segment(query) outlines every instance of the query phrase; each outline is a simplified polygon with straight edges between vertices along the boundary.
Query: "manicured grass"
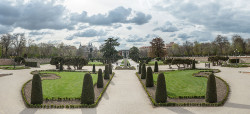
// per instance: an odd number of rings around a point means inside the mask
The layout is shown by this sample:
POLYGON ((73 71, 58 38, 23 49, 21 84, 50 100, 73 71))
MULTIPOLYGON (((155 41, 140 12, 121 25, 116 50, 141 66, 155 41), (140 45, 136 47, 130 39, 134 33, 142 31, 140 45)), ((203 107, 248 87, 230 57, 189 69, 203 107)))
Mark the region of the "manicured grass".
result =
MULTIPOLYGON (((121 64, 124 64, 124 60, 122 60, 121 64)), ((128 59, 127 62, 128 63, 129 63, 128 59)))
POLYGON ((27 69, 31 69, 29 67, 19 66, 15 66, 15 69, 14 66, 0 66, 0 69, 9 70, 14 70, 27 69))
POLYGON ((94 65, 92 64, 99 65, 103 65, 103 63, 101 62, 88 62, 88 65, 94 65))
MULTIPOLYGON (((181 71, 176 71, 164 72, 166 83, 167 92, 169 97, 187 96, 205 96, 206 91, 207 79, 208 78, 202 77, 194 77, 193 75, 194 73, 198 73, 200 71, 205 71, 203 70, 179 70, 181 71)), ((156 85, 157 81, 158 74, 154 74, 154 82, 156 85)))
MULTIPOLYGON (((148 65, 154 65, 155 63, 155 61, 152 61, 148 62, 148 65)), ((158 63, 158 65, 163 65, 164 64, 163 61, 157 61, 158 63)))
MULTIPOLYGON (((44 99, 47 98, 53 98, 51 97, 59 98, 57 97, 63 98, 67 97, 68 98, 80 98, 82 90, 83 80, 84 76, 86 72, 40 72, 43 73, 52 73, 56 74, 61 77, 60 79, 50 80, 43 80, 42 83, 43 91, 43 95, 44 99)), ((91 74, 93 80, 93 84, 96 84, 97 82, 97 74, 91 74)))

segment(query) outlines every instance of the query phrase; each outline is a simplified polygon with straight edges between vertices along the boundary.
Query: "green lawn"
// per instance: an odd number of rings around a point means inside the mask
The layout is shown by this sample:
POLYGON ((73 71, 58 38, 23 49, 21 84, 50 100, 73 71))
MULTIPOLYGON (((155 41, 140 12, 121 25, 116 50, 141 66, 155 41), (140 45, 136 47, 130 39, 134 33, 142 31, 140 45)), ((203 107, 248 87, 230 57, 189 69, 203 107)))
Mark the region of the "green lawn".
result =
MULTIPOLYGON (((147 63, 150 65, 154 65, 155 63, 155 61, 151 61, 147 63)), ((157 61, 158 63, 158 65, 163 65, 164 64, 163 61, 157 61)))
MULTIPOLYGON (((121 64, 124 64, 124 60, 122 60, 121 64)), ((128 59, 127 62, 128 63, 129 63, 128 59)))
POLYGON ((103 65, 103 63, 101 62, 88 62, 88 65, 94 65, 92 64, 99 65, 103 65))
MULTIPOLYGON (((86 72, 40 72, 43 73, 53 73, 58 75, 62 77, 60 79, 52 80, 44 80, 42 81, 43 93, 43 97, 46 98, 53 98, 51 97, 59 98, 57 97, 66 98, 64 97, 71 98, 79 98, 81 95, 83 82, 83 78, 86 72)), ((93 84, 96 84, 97 82, 97 74, 91 74, 93 80, 93 84)))
MULTIPOLYGON (((185 96, 205 96, 206 90, 207 78, 203 77, 196 77, 192 76, 193 73, 197 73, 203 70, 183 70, 181 71, 176 71, 164 72, 166 83, 167 90, 168 96, 172 97, 185 96)), ((154 74, 154 82, 157 83, 157 80, 158 74, 154 74)))

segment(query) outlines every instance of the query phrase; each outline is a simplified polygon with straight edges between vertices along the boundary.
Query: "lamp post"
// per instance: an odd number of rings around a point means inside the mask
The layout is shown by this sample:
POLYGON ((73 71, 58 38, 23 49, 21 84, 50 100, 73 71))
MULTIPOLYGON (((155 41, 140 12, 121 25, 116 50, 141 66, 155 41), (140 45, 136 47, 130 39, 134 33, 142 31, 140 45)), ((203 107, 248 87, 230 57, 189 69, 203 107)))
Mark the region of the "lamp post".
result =
POLYGON ((237 58, 237 54, 239 54, 239 51, 236 49, 235 48, 234 52, 236 60, 236 66, 238 62, 237 58))

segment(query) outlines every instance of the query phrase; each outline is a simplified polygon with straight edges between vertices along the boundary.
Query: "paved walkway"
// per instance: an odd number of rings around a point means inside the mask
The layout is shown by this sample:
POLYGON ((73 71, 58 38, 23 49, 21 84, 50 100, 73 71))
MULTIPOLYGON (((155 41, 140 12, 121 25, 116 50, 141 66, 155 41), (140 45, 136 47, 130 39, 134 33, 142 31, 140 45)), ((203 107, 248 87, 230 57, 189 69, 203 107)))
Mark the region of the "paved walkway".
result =
MULTIPOLYGON (((14 73, 10 76, 0 77, 0 114, 65 114, 128 114, 151 114, 174 113, 172 114, 181 113, 191 114, 196 113, 201 114, 205 113, 222 114, 233 114, 237 113, 242 114, 249 114, 250 112, 250 74, 239 73, 239 71, 250 71, 250 68, 233 68, 213 67, 218 68, 223 72, 216 74, 216 75, 221 77, 228 82, 232 91, 227 102, 224 106, 220 107, 153 107, 145 92, 140 83, 135 75, 136 70, 113 70, 116 74, 100 102, 97 108, 69 109, 27 109, 24 104, 21 95, 21 88, 23 84, 28 80, 32 78, 30 71, 36 70, 34 69, 12 71, 8 70, 0 70, 0 73, 14 73)), ((55 66, 47 65, 42 65, 40 69, 51 69, 55 66)), ((166 70, 169 66, 158 66, 162 70, 166 70)), ((91 66, 87 66, 83 68, 90 71, 92 68, 91 66)), ((130 60, 131 65, 137 65, 137 64, 130 60)), ((200 64, 196 67, 203 67, 205 64, 200 64)), ((96 69, 105 68, 97 66, 96 69)))

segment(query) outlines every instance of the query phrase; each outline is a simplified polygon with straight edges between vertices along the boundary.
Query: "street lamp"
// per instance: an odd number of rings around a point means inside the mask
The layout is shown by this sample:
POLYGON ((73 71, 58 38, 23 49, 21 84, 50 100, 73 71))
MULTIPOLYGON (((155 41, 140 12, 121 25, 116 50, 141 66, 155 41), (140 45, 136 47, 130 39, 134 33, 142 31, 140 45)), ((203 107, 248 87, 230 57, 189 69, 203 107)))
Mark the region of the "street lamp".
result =
POLYGON ((236 59, 236 66, 238 62, 237 59, 237 52, 239 55, 239 51, 236 49, 235 48, 234 52, 236 59))

